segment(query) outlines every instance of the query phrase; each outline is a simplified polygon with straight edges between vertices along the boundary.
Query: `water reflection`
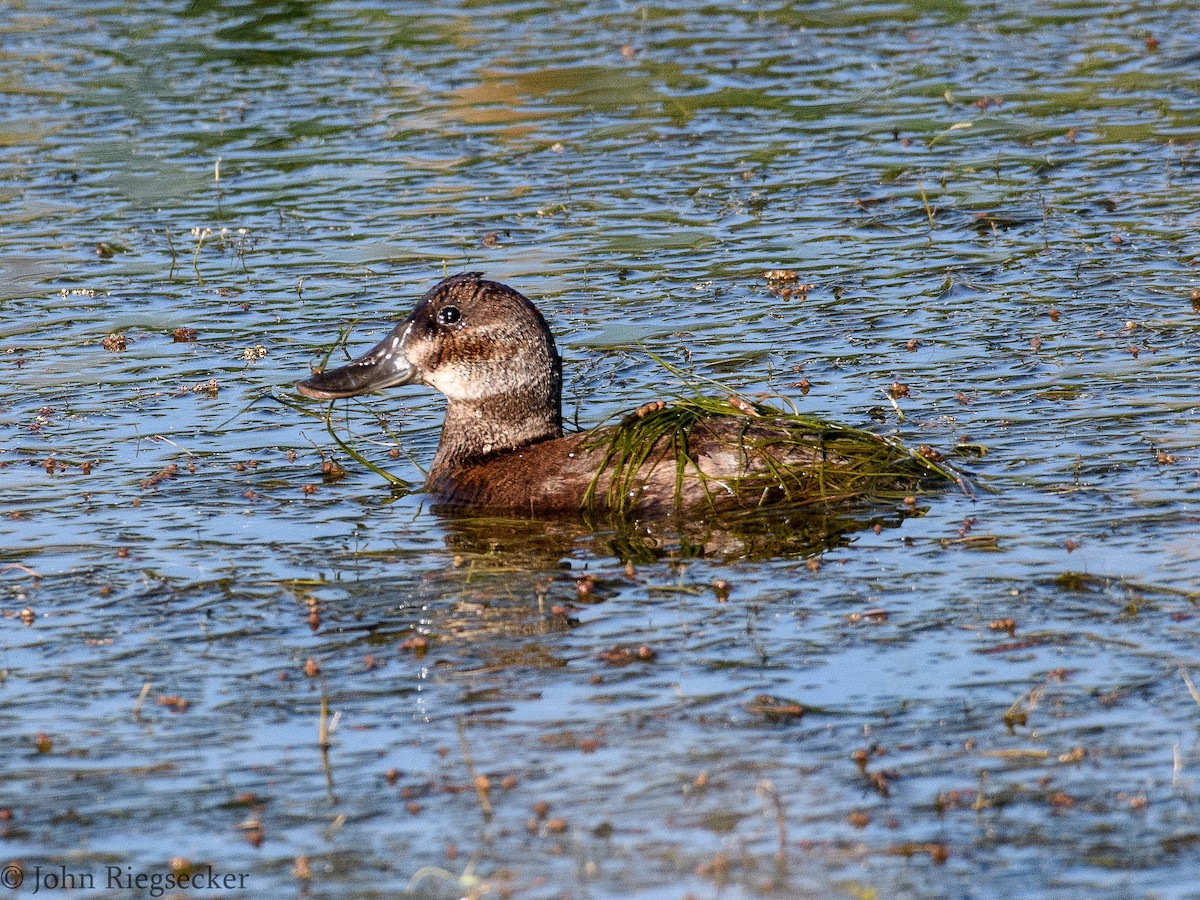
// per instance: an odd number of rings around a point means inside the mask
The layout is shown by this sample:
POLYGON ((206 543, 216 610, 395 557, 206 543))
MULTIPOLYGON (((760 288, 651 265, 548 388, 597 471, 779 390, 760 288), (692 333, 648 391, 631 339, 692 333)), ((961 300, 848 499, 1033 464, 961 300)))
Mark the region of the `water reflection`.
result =
POLYGON ((850 545, 854 532, 897 528, 907 519, 926 510, 871 509, 859 506, 811 508, 716 515, 694 520, 631 521, 614 523, 568 519, 511 519, 433 507, 444 527, 447 548, 456 554, 491 555, 521 565, 552 567, 577 553, 579 544, 586 543, 598 556, 610 556, 621 562, 648 563, 663 560, 711 559, 724 561, 790 558, 803 560, 834 548, 850 545))

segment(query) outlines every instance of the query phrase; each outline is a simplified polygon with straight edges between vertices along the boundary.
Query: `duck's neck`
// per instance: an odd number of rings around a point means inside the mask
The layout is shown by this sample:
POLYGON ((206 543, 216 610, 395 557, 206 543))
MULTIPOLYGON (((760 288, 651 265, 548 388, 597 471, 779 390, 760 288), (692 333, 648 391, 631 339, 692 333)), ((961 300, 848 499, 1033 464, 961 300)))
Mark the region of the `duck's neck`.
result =
POLYGON ((432 483, 493 454, 516 450, 541 440, 562 437, 561 413, 558 396, 549 404, 545 398, 493 396, 480 401, 453 400, 449 402, 437 452, 427 478, 432 483))

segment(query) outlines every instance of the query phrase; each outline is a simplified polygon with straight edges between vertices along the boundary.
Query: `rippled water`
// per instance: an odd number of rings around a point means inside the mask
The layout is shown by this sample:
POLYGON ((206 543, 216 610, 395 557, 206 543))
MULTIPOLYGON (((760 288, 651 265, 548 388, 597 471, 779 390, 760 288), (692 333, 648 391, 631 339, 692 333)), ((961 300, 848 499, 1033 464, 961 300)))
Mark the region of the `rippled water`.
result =
MULTIPOLYGON (((1195 10, 1187 3, 836 2, 731 4, 250 2, 126 3, 8 0, 0 16, 0 372, 0 565, 0 862, 19 864, 29 893, 36 872, 94 876, 88 896, 150 895, 105 882, 106 865, 153 875, 204 869, 246 876, 223 896, 914 896, 1200 896, 1197 599, 1200 595, 1196 325, 1200 306, 1200 87, 1195 10), (742 554, 734 544, 697 559, 635 553, 624 537, 567 525, 441 517, 346 456, 290 388, 351 323, 350 349, 369 347, 444 272, 477 269, 514 285, 545 310, 567 360, 566 414, 584 426, 680 387, 648 354, 746 391, 783 394, 803 409, 940 447, 981 444, 987 455, 961 457, 978 493, 923 496, 919 515, 851 534, 814 554, 742 554), (792 268, 808 294, 772 295, 761 272, 792 268), (905 383, 901 421, 882 391, 905 383)), ((417 485, 435 446, 442 405, 428 390, 409 388, 337 410, 338 433, 369 459, 417 485)))

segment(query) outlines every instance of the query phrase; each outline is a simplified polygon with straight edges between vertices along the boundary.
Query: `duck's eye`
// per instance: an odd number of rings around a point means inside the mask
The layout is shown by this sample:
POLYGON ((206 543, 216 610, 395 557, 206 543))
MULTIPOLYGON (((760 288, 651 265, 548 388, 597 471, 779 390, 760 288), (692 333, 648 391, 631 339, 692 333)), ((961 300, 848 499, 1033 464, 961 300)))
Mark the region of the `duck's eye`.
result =
POLYGON ((451 306, 445 306, 439 310, 436 317, 439 324, 446 326, 454 325, 461 320, 461 312, 457 307, 451 306))

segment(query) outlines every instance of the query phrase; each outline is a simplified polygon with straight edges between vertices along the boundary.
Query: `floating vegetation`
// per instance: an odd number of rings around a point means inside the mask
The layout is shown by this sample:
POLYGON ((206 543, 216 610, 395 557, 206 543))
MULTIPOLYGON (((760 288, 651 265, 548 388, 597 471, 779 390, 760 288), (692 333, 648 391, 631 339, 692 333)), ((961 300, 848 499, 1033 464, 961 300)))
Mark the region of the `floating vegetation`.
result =
POLYGON ((915 452, 894 439, 864 430, 835 424, 815 416, 786 412, 764 403, 753 403, 740 397, 722 398, 698 396, 679 399, 670 404, 649 403, 615 426, 599 429, 588 449, 601 450, 605 456, 583 499, 586 510, 604 509, 618 517, 632 512, 657 466, 673 465, 676 507, 695 506, 698 500, 712 511, 754 510, 769 506, 811 507, 861 500, 901 500, 924 482, 953 482, 969 493, 967 482, 927 447, 915 452), (714 476, 716 468, 737 470, 735 477, 714 476))
POLYGON ((116 332, 109 334, 101 340, 101 346, 106 350, 113 353, 124 352, 127 348, 127 340, 124 334, 116 332))

